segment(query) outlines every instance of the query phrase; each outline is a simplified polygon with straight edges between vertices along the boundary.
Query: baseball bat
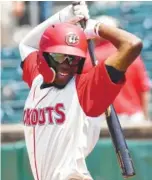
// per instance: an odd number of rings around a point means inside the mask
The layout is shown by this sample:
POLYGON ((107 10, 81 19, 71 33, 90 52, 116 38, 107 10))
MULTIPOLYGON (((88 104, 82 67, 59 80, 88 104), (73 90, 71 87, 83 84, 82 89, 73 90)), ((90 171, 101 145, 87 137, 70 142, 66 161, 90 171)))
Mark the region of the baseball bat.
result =
MULTIPOLYGON (((113 143, 118 161, 120 167, 122 172, 122 176, 125 178, 129 178, 135 175, 135 172, 132 159, 126 142, 118 117, 114 108, 113 105, 108 106, 110 107, 105 111, 106 120, 111 138, 113 143)), ((92 40, 88 40, 88 48, 91 60, 93 66, 95 66, 97 61, 94 52, 94 45, 92 40)), ((86 23, 86 21, 81 19, 80 24, 83 29, 85 29, 86 23)), ((71 4, 75 5, 79 3, 80 2, 74 2, 71 4)))

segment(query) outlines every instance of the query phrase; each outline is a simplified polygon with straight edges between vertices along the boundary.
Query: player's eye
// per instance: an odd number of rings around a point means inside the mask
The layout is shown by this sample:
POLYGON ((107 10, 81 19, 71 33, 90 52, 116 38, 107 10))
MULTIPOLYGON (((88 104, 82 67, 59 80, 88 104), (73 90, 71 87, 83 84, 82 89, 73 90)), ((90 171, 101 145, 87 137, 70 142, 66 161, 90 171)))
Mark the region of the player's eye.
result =
POLYGON ((53 57, 54 61, 58 62, 59 63, 63 63, 65 60, 65 55, 63 54, 55 53, 51 53, 49 54, 53 57))

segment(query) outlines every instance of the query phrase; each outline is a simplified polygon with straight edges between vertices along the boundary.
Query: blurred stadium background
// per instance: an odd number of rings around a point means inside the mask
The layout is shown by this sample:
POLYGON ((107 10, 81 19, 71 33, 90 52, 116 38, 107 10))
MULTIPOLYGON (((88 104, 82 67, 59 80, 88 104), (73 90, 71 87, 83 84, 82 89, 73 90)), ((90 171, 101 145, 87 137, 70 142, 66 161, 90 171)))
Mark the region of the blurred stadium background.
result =
MULTIPOLYGON (((22 72, 20 68, 20 56, 18 48, 18 43, 32 27, 41 22, 62 8, 71 3, 70 1, 45 1, 41 2, 35 1, 24 2, 23 12, 20 11, 14 12, 15 4, 11 1, 6 2, 1 2, 1 106, 0 110, 1 122, 2 144, 1 149, 1 163, 2 180, 31 180, 33 179, 31 174, 22 131, 18 128, 18 124, 22 125, 22 116, 25 100, 29 90, 26 84, 22 80, 22 72)), ((141 38, 144 46, 141 54, 142 56, 149 76, 152 82, 152 2, 148 1, 106 1, 102 2, 98 1, 93 2, 89 0, 88 4, 91 17, 95 17, 99 15, 108 15, 117 18, 121 23, 124 29, 135 34, 141 38)), ((152 129, 148 126, 143 130, 136 128, 131 131, 128 136, 127 129, 125 132, 128 137, 129 148, 131 149, 137 172, 137 176, 132 180, 150 180, 152 176, 152 132, 150 132, 152 129)), ((108 134, 104 133, 100 136, 103 137, 91 155, 87 160, 88 166, 95 180, 115 180, 122 179, 120 170, 116 164, 115 166, 116 158, 108 134)), ((152 99, 150 99, 149 113, 152 120, 152 99)))

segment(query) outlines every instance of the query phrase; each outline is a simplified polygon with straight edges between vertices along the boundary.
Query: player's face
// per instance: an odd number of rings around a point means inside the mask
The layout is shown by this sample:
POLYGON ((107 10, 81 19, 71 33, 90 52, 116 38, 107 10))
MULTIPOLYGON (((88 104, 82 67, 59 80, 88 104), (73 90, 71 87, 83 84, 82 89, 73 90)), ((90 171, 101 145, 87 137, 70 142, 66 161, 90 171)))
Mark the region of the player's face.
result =
POLYGON ((71 80, 73 76, 77 73, 78 69, 79 61, 80 63, 81 59, 80 57, 69 56, 65 55, 61 55, 61 57, 60 58, 56 56, 57 57, 53 57, 58 63, 56 67, 56 77, 54 83, 55 84, 60 86, 64 86, 71 80))

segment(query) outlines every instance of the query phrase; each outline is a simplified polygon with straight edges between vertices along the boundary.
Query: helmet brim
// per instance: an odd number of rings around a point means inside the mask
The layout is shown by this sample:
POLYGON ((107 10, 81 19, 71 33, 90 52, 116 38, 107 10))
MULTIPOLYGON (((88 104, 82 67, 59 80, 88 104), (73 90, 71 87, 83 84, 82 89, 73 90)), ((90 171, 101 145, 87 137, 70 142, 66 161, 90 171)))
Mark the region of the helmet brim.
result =
POLYGON ((68 54, 69 55, 79 56, 83 58, 86 58, 86 54, 80 49, 72 46, 58 45, 56 46, 49 47, 43 50, 43 52, 54 53, 68 54))

